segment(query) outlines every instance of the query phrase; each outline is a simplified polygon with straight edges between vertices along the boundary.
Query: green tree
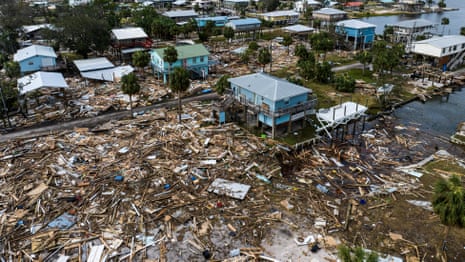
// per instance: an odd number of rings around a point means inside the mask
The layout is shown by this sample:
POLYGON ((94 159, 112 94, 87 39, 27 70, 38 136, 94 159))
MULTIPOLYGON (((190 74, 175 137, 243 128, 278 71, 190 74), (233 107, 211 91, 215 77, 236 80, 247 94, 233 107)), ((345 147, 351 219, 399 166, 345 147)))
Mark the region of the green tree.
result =
POLYGON ((269 52, 268 48, 261 48, 259 51, 258 57, 258 61, 262 66, 262 71, 265 72, 265 66, 270 63, 271 63, 272 57, 270 51, 269 52))
POLYGON ((447 7, 446 6, 446 4, 444 0, 440 0, 438 3, 438 7, 443 8, 447 7))
POLYGON ((275 11, 279 5, 279 0, 263 0, 264 7, 268 12, 275 11))
POLYGON ((326 61, 322 63, 316 63, 315 72, 315 76, 317 81, 321 83, 326 84, 332 82, 334 74, 331 69, 331 65, 327 62, 326 61))
POLYGON ((288 34, 287 34, 283 37, 283 41, 282 43, 287 49, 287 53, 289 57, 290 48, 290 45, 292 45, 293 41, 292 37, 288 34))
POLYGON ((465 36, 465 27, 461 27, 460 30, 460 35, 461 35, 465 36))
POLYGON ((299 60, 298 65, 299 71, 299 75, 305 79, 308 80, 314 78, 315 74, 315 62, 310 60, 299 60))
POLYGON ((443 25, 442 35, 443 34, 444 34, 446 24, 447 25, 449 25, 450 21, 449 18, 445 17, 444 16, 441 20, 441 25, 443 25))
POLYGON ((306 47, 302 44, 298 44, 295 49, 295 55, 299 57, 300 59, 304 59, 304 60, 308 58, 309 53, 306 47))
POLYGON ((392 38, 394 34, 394 30, 393 26, 388 26, 387 24, 384 28, 383 34, 383 38, 385 41, 389 41, 392 42, 392 38))
POLYGON ((151 19, 151 26, 150 28, 153 36, 154 36, 159 39, 167 40, 171 40, 173 37, 173 33, 176 33, 174 28, 178 28, 175 22, 169 18, 164 16, 157 16, 151 19))
POLYGON ((465 227, 465 189, 459 176, 453 175, 447 180, 441 179, 435 184, 432 204, 433 206, 434 212, 438 214, 443 224, 451 226, 465 227))
POLYGON ((313 34, 311 35, 310 40, 312 48, 318 52, 322 52, 323 54, 323 60, 325 60, 326 56, 326 52, 330 51, 334 49, 334 41, 330 34, 326 32, 320 32, 322 33, 313 34))
POLYGON ((386 68, 387 68, 388 61, 389 59, 387 51, 386 53, 387 47, 387 42, 385 41, 376 41, 373 46, 372 49, 372 54, 373 58, 372 62, 373 66, 373 70, 379 74, 381 76, 383 75, 386 68))
POLYGON ((336 88, 336 90, 343 92, 353 92, 355 89, 355 79, 349 75, 347 74, 342 74, 344 75, 339 75, 335 77, 334 83, 336 88))
POLYGON ((251 41, 248 46, 248 50, 249 49, 253 51, 257 51, 258 50, 260 46, 258 45, 256 41, 251 41))
POLYGON ((230 87, 230 82, 229 84, 228 79, 231 77, 228 75, 223 75, 223 76, 219 78, 215 85, 215 89, 217 93, 221 95, 230 87))
POLYGON ((240 56, 240 61, 245 64, 248 64, 250 60, 251 55, 255 52, 249 48, 247 48, 240 56))
MULTIPOLYGON (((132 17, 133 22, 138 26, 143 28, 145 32, 151 32, 152 30, 152 25, 155 19, 159 19, 159 18, 163 19, 163 17, 158 14, 156 9, 150 6, 148 6, 141 9, 139 9, 133 12, 132 17)), ((166 18, 170 20, 172 19, 166 18)))
POLYGON ((168 46, 168 47, 164 49, 163 58, 163 60, 169 64, 168 73, 168 84, 170 79, 169 77, 171 73, 171 68, 173 63, 175 63, 178 59, 178 53, 176 48, 172 46, 168 46))
POLYGON ((434 1, 432 0, 427 0, 426 2, 428 6, 428 8, 431 8, 431 4, 432 5, 434 1))
POLYGON ((4 67, 6 75, 11 78, 16 78, 20 76, 20 66, 18 62, 11 61, 7 61, 9 62, 4 63, 4 67))
POLYGON ((173 92, 177 94, 178 98, 178 118, 180 124, 181 122, 181 114, 182 110, 181 97, 184 92, 189 88, 190 84, 189 73, 186 69, 181 67, 176 67, 178 68, 175 68, 172 75, 170 75, 170 88, 173 92))
POLYGON ((132 95, 137 94, 140 90, 140 86, 138 83, 137 76, 132 72, 128 74, 123 76, 121 82, 122 80, 121 90, 122 88, 123 93, 129 95, 131 116, 133 116, 132 96, 132 95))
POLYGON ((149 64, 150 60, 150 54, 146 52, 142 51, 136 51, 132 56, 132 61, 134 66, 141 68, 141 70, 149 64))
MULTIPOLYGON (((223 32, 223 34, 226 40, 227 40, 229 44, 228 46, 231 48, 231 44, 230 44, 233 37, 234 37, 235 33, 234 29, 232 27, 226 26, 228 27, 224 27, 223 32)), ((231 51, 230 49, 229 52, 229 56, 231 56, 231 51)), ((229 58, 231 61, 231 57, 229 58)))
POLYGON ((226 26, 228 27, 224 27, 223 32, 223 34, 225 38, 226 39, 230 42, 234 37, 235 33, 234 29, 232 27, 226 26))
POLYGON ((71 11, 67 14, 62 16, 58 22, 57 20, 57 27, 62 29, 56 32, 56 40, 64 46, 76 51, 79 54, 86 58, 89 52, 93 51, 101 53, 107 49, 110 43, 110 28, 106 20, 102 19, 96 11, 89 6, 79 6, 71 9, 71 11))
POLYGON ((373 57, 371 52, 367 50, 364 50, 356 54, 355 58, 361 63, 363 64, 363 74, 365 73, 366 65, 370 63, 372 61, 373 57))
POLYGON ((360 247, 356 247, 356 248, 352 250, 348 247, 344 245, 342 245, 338 247, 338 253, 339 259, 340 257, 343 262, 377 262, 379 257, 377 253, 373 252, 369 252, 369 253, 360 247))

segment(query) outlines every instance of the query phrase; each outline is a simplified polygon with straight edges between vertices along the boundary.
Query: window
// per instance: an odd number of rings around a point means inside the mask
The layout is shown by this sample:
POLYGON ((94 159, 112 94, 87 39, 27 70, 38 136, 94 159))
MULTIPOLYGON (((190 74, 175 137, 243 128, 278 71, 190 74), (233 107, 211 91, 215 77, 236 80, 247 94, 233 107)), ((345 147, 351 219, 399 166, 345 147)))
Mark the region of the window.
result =
POLYGON ((200 57, 200 62, 204 62, 204 57, 202 57, 204 56, 200 57))
POLYGON ((290 101, 289 97, 288 99, 287 97, 285 100, 284 98, 284 103, 285 105, 289 105, 290 101))
POLYGON ((29 61, 28 64, 29 65, 33 65, 34 64, 33 61, 29 61))
POLYGON ((465 44, 462 44, 462 49, 464 49, 465 48, 465 44))
POLYGON ((196 63, 197 61, 196 62, 197 58, 198 57, 193 57, 193 63, 196 63))
POLYGON ((446 48, 443 48, 442 51, 442 53, 445 53, 446 52, 446 48))
POLYGON ((457 50, 457 46, 456 44, 453 48, 454 52, 455 51, 457 50))

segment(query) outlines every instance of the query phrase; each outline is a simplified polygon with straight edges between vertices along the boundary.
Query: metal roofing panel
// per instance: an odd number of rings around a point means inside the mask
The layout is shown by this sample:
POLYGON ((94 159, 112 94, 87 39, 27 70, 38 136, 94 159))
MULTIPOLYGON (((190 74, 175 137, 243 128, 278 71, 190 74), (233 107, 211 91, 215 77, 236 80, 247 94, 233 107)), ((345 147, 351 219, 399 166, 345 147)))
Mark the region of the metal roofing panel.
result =
POLYGON ((429 26, 433 26, 436 24, 434 23, 424 19, 412 19, 414 20, 409 20, 398 22, 400 23, 393 24, 393 26, 401 27, 406 28, 422 27, 429 26))
POLYGON ((264 73, 257 73, 255 74, 251 74, 229 79, 228 81, 234 84, 250 91, 256 94, 264 97, 272 101, 278 101, 283 99, 288 98, 307 93, 312 93, 312 90, 292 83, 282 79, 274 77, 264 73))
POLYGON ((271 17, 280 16, 298 16, 299 14, 298 12, 291 10, 280 10, 271 12, 263 13, 262 16, 267 16, 271 17))
POLYGON ((259 19, 255 18, 244 18, 246 19, 241 19, 231 20, 227 23, 230 23, 236 26, 248 25, 255 24, 261 24, 261 21, 259 19))
MULTIPOLYGON (((193 57, 204 56, 209 55, 209 51, 207 50, 203 44, 196 44, 194 45, 190 45, 176 46, 175 49, 177 50, 178 54, 178 60, 180 59, 184 59, 193 57)), ((165 48, 160 48, 158 49, 154 49, 153 52, 156 52, 159 56, 159 57, 163 58, 165 48)))
POLYGON ((126 66, 121 66, 107 69, 99 70, 84 72, 81 73, 82 77, 86 78, 91 79, 106 81, 118 81, 120 80, 122 76, 126 75, 134 71, 134 67, 128 65, 126 66))
POLYGON ((339 26, 343 26, 349 28, 361 29, 368 28, 375 28, 376 26, 376 25, 365 22, 359 20, 353 19, 348 19, 350 20, 345 20, 337 22, 336 24, 339 26))
POLYGON ((284 27, 283 28, 283 29, 291 32, 297 32, 295 33, 304 32, 309 32, 314 31, 314 28, 299 24, 298 24, 290 26, 284 27))
POLYGON ((313 12, 313 13, 320 14, 326 14, 330 15, 341 14, 346 14, 347 12, 337 9, 331 8, 323 8, 318 10, 313 12))
POLYGON ((31 91, 42 88, 69 88, 62 74, 53 72, 44 72, 40 71, 29 75, 22 77, 17 80, 18 87, 20 94, 24 94, 31 91))
POLYGON ((89 59, 75 60, 74 63, 80 72, 81 72, 104 69, 113 68, 114 66, 108 59, 104 57, 99 57, 101 58, 93 58, 89 59))
POLYGON ((173 11, 168 11, 163 13, 163 15, 171 18, 180 17, 185 17, 198 16, 198 13, 193 10, 177 10, 173 11))
POLYGON ((112 29, 112 32, 116 39, 121 40, 130 39, 147 38, 148 36, 145 32, 141 27, 130 27, 126 28, 112 29))
POLYGON ((37 56, 52 57, 56 58, 57 56, 55 52, 52 47, 39 45, 31 45, 31 46, 21 49, 18 50, 14 55, 13 61, 19 62, 31 57, 37 56))
POLYGON ((445 36, 439 37, 435 37, 428 39, 420 41, 414 42, 414 44, 428 44, 435 47, 440 48, 444 48, 457 45, 465 44, 465 36, 459 35, 447 35, 445 36))

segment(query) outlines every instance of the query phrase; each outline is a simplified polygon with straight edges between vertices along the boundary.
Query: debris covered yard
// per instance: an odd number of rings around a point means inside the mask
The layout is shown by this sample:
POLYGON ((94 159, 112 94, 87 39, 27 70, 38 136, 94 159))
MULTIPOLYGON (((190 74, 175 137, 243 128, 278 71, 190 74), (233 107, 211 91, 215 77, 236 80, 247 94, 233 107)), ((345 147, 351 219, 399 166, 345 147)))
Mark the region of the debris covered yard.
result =
MULTIPOLYGON (((341 243, 360 246, 410 261, 439 261, 447 252, 447 261, 460 261, 465 255, 461 240, 465 235, 463 230, 441 226, 438 216, 421 205, 429 200, 436 175, 425 172, 417 164, 434 154, 440 142, 429 138, 429 143, 420 139, 415 128, 393 127, 388 118, 363 134, 337 146, 324 142, 298 152, 271 140, 255 137, 233 124, 218 126, 210 123, 210 112, 203 104, 193 103, 185 106, 183 123, 178 124, 175 110, 150 111, 131 119, 109 122, 93 128, 77 128, 48 135, 15 140, 0 144, 0 254, 3 258, 50 261, 174 261, 260 261, 336 261, 336 246, 341 243)), ((433 158, 462 163, 453 156, 440 151, 433 158)))

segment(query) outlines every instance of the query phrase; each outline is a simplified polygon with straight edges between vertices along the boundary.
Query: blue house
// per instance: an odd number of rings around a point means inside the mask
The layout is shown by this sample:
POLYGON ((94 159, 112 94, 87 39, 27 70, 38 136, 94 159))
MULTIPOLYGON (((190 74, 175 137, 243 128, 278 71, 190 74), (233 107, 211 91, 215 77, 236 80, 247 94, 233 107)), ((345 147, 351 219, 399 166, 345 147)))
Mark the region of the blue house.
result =
POLYGON ((215 26, 218 27, 223 27, 228 21, 228 17, 226 16, 216 16, 214 17, 207 17, 195 18, 196 23, 199 28, 205 27, 208 21, 210 21, 214 22, 215 26))
POLYGON ((359 49, 363 49, 371 47, 375 38, 375 33, 376 25, 353 19, 346 20, 340 21, 336 23, 335 31, 337 34, 344 35, 347 41, 350 41, 354 43, 353 48, 355 50, 359 49))
MULTIPOLYGON (((190 71, 192 77, 196 77, 205 78, 208 76, 209 62, 208 58, 209 54, 208 50, 201 44, 197 44, 193 45, 175 46, 178 54, 178 60, 171 65, 171 71, 177 67, 183 67, 190 71)), ((151 61, 152 69, 154 74, 156 73, 158 77, 163 76, 164 83, 166 83, 168 78, 170 67, 169 63, 163 60, 165 47, 159 49, 155 49, 151 51, 151 61)))
POLYGON ((260 29, 261 23, 260 19, 254 18, 246 18, 244 19, 238 19, 230 20, 225 26, 231 27, 234 31, 238 32, 242 32, 253 31, 260 29))
POLYGON ((316 104, 316 99, 313 95, 312 90, 264 73, 257 73, 229 79, 234 98, 248 108, 246 110, 254 112, 258 123, 271 128, 272 139, 276 136, 276 131, 279 127, 286 126, 288 131, 292 130, 292 123, 301 120, 305 120, 307 116, 314 113, 314 108, 316 104))
POLYGON ((56 60, 57 56, 55 52, 52 47, 37 45, 32 45, 22 49, 20 49, 14 54, 13 61, 18 62, 20 66, 20 70, 21 74, 28 72, 32 72, 42 70, 42 71, 53 70, 57 68, 56 60))

